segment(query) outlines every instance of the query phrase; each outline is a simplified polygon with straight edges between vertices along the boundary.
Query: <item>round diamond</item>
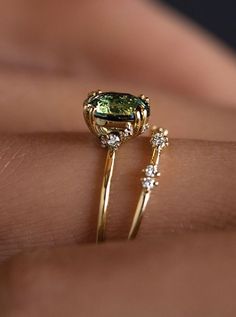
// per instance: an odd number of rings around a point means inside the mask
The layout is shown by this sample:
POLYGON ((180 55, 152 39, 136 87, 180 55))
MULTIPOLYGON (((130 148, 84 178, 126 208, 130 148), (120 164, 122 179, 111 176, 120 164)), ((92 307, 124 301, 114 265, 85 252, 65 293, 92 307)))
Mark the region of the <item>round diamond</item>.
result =
POLYGON ((116 147, 120 145, 120 139, 118 135, 113 134, 109 134, 108 137, 107 144, 112 147, 116 147))
POLYGON ((150 190, 154 188, 156 182, 154 178, 148 177, 144 178, 142 180, 142 185, 144 189, 150 190))
POLYGON ((168 141, 167 137, 162 134, 156 133, 158 134, 153 135, 152 140, 151 138, 151 143, 152 145, 157 147, 164 148, 166 145, 168 141))
POLYGON ((155 165, 151 165, 151 164, 147 166, 145 170, 145 173, 147 177, 154 177, 157 173, 157 166, 155 165))
POLYGON ((102 147, 110 147, 115 149, 119 147, 121 142, 121 141, 120 137, 116 134, 111 133, 107 135, 102 135, 100 138, 101 143, 102 147))

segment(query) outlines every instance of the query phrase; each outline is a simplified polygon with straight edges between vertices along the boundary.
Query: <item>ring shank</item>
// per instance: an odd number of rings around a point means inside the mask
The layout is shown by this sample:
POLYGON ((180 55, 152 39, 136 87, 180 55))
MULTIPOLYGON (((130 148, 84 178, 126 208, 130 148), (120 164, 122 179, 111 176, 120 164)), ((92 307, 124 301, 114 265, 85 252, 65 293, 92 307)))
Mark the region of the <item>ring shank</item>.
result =
POLYGON ((136 209, 134 217, 132 223, 129 233, 128 238, 130 240, 135 238, 138 232, 142 219, 142 217, 146 208, 148 202, 150 197, 151 192, 142 191, 140 195, 138 203, 136 209))
POLYGON ((106 224, 107 212, 109 200, 111 181, 113 173, 115 158, 116 154, 116 150, 109 148, 107 153, 104 171, 102 185, 100 199, 97 228, 96 241, 97 243, 101 242, 105 240, 105 228, 106 224))
MULTIPOLYGON (((128 240, 134 239, 138 233, 139 229, 142 219, 144 213, 152 191, 148 190, 142 189, 137 205, 133 219, 130 230, 128 236, 128 240)), ((155 147, 153 150, 151 158, 150 163, 151 164, 158 166, 159 165, 160 157, 161 152, 160 149, 155 147)))

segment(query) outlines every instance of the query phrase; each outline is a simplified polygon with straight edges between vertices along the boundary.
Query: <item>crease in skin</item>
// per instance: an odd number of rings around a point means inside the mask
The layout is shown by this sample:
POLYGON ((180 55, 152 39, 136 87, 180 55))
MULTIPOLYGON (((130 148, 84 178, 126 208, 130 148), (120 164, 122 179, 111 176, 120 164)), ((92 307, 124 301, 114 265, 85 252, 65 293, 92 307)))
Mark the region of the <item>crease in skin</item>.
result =
POLYGON ((0 306, 9 313, 3 316, 22 316, 26 317, 47 316, 81 316, 103 316, 123 316, 168 316, 177 317, 188 316, 231 317, 235 315, 235 291, 236 287, 234 275, 236 259, 235 246, 235 233, 210 233, 175 235, 171 234, 141 242, 135 241, 128 243, 109 243, 98 246, 94 245, 76 246, 48 249, 33 250, 14 257, 0 266, 0 277, 2 282, 0 289, 0 306), (106 291, 106 297, 101 290, 106 291))
MULTIPOLYGON (((125 84, 120 82, 112 81, 108 83, 94 79, 94 81, 82 81, 75 78, 58 77, 47 74, 32 74, 25 72, 11 72, 2 70, 0 73, 0 103, 1 107, 0 128, 1 132, 18 132, 81 131, 87 129, 84 122, 81 109, 82 102, 88 91, 93 87, 99 87, 104 91, 108 90, 119 91, 128 91, 134 94, 140 93, 140 88, 135 87, 133 83, 125 84), (12 87, 16 87, 13 92, 12 87)), ((151 119, 154 124, 164 123, 175 138, 204 139, 219 141, 236 140, 236 126, 234 123, 236 116, 235 110, 206 103, 200 103, 196 101, 180 97, 157 90, 153 90, 147 86, 143 86, 141 90, 150 97, 152 108, 152 114, 151 119)))
MULTIPOLYGON (((2 176, 2 175, 6 170, 9 166, 10 164, 15 163, 13 162, 17 159, 21 159, 22 157, 22 160, 20 160, 19 165, 18 165, 14 168, 13 173, 17 172, 16 171, 16 168, 20 166, 20 163, 21 165, 23 161, 26 154, 25 152, 21 153, 21 149, 18 149, 18 150, 14 152, 8 160, 3 166, 0 170, 0 176, 2 176), (20 153, 20 156, 19 154, 20 153)), ((2 159, 1 157, 0 160, 2 159)), ((10 148, 9 149, 10 151, 10 148)))
MULTIPOLYGON (((16 171, 20 168, 24 161, 27 154, 26 150, 27 149, 21 146, 18 146, 18 148, 11 153, 11 151, 13 147, 14 149, 15 144, 13 143, 10 145, 5 149, 1 151, 0 164, 4 157, 8 156, 8 152, 12 154, 7 159, 7 160, 0 169, 0 177, 3 177, 4 173, 5 175, 8 170, 10 172, 6 175, 8 179, 18 172, 16 171)), ((4 184, 6 185, 1 186, 1 190, 2 189, 6 186, 7 186, 7 183, 4 184)))

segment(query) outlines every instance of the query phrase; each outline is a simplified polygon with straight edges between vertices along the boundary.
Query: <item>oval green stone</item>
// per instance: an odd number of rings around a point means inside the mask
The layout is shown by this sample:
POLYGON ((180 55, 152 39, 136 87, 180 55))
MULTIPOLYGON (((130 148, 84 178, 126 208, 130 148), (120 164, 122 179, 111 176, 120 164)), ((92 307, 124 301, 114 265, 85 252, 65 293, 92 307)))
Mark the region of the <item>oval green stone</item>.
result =
POLYGON ((140 98, 134 96, 130 94, 124 93, 111 92, 107 92, 96 95, 89 100, 89 104, 90 104, 96 108, 95 113, 95 117, 111 121, 131 121, 135 119, 135 114, 136 110, 140 108, 140 106, 147 110, 148 116, 150 115, 150 105, 140 98))

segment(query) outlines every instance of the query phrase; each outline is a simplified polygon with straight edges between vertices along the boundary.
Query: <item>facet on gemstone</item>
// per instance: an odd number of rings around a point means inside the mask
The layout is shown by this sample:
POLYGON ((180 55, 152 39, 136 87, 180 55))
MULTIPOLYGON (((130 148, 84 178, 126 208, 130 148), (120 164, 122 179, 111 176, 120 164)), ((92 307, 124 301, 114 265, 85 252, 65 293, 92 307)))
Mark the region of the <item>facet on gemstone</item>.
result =
POLYGON ((147 110, 147 116, 151 115, 150 114, 150 107, 148 103, 144 100, 130 94, 126 93, 107 92, 105 93, 101 93, 91 97, 90 96, 89 103, 91 106, 95 107, 95 112, 94 114, 96 118, 104 119, 110 121, 135 121, 135 112, 141 107, 147 110))

